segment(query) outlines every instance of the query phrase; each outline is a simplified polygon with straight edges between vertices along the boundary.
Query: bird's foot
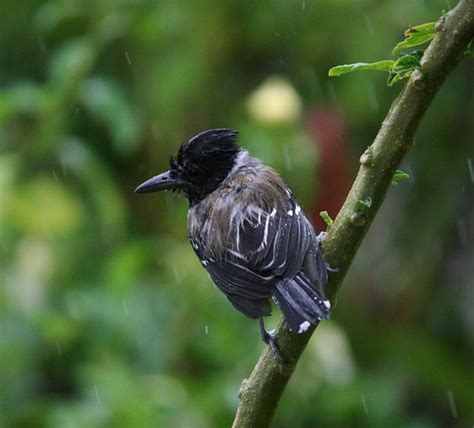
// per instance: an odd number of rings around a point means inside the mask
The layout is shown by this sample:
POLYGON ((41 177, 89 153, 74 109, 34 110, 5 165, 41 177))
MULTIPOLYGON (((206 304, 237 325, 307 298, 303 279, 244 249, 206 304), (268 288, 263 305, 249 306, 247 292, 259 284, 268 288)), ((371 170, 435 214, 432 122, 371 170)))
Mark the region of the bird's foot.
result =
POLYGON ((286 360, 283 355, 279 347, 276 339, 273 333, 273 331, 271 332, 266 331, 264 325, 263 318, 259 318, 260 328, 260 335, 262 340, 268 345, 270 349, 278 360, 279 360, 282 365, 286 365, 286 360))
POLYGON ((321 231, 316 237, 317 240, 320 245, 322 241, 322 239, 323 241, 327 233, 325 232, 327 231, 321 231))
POLYGON ((328 263, 325 263, 326 269, 327 271, 332 272, 339 272, 339 268, 335 268, 331 267, 328 263))

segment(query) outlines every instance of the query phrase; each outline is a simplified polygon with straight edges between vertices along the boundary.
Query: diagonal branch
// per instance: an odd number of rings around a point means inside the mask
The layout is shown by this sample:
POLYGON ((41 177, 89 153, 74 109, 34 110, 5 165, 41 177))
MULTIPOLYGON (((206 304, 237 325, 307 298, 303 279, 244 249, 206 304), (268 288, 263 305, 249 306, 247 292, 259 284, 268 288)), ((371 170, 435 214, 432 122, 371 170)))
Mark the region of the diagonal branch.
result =
MULTIPOLYGON (((338 267, 338 272, 331 274, 326 291, 333 302, 360 244, 382 203, 396 169, 413 144, 415 132, 424 114, 447 76, 463 57, 474 35, 474 0, 460 0, 457 6, 439 20, 436 26, 437 34, 427 49, 421 61, 423 72, 415 71, 399 95, 393 103, 372 145, 365 151, 360 160, 361 166, 354 183, 340 212, 323 243, 324 254, 329 265, 338 267), (360 201, 372 201, 365 209, 360 209, 360 201)), ((243 381, 239 395, 240 403, 233 425, 234 428, 251 427, 269 427, 279 400, 289 379, 300 357, 316 327, 311 328, 306 334, 299 335, 290 332, 282 320, 277 330, 276 337, 283 353, 292 364, 282 367, 268 348, 264 350, 249 378, 243 381)))

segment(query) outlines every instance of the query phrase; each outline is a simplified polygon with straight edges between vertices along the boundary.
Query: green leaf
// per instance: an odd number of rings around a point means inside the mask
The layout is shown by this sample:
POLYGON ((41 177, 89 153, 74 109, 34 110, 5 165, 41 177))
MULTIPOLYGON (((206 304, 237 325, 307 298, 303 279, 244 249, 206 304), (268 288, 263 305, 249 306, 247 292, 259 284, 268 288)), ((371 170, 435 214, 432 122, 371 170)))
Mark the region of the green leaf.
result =
POLYGON ((406 172, 399 170, 397 170, 394 175, 392 179, 392 183, 393 185, 397 185, 399 181, 407 179, 411 178, 410 177, 406 172))
POLYGON ((372 205, 372 201, 371 197, 367 196, 364 200, 360 199, 356 202, 356 212, 359 214, 365 214, 367 211, 372 205))
POLYGON ((412 53, 408 54, 401 53, 398 59, 395 63, 393 67, 393 71, 398 72, 396 71, 401 71, 407 69, 416 67, 421 68, 420 62, 421 56, 422 58, 423 52, 421 51, 413 51, 412 53))
POLYGON ((404 53, 400 53, 399 57, 396 61, 392 60, 385 60, 372 63, 357 63, 337 66, 330 69, 328 74, 331 76, 337 76, 359 70, 380 70, 389 72, 389 76, 387 82, 387 86, 392 86, 399 81, 409 78, 411 74, 414 70, 421 69, 420 60, 424 52, 418 50, 408 54, 404 53))
POLYGON ((328 229, 332 226, 334 222, 327 211, 322 211, 321 210, 320 215, 323 220, 327 225, 327 229, 328 229))
POLYGON ((341 65, 333 67, 328 71, 328 76, 332 77, 339 76, 355 71, 364 70, 371 70, 390 71, 396 62, 392 60, 383 60, 378 62, 368 63, 362 62, 350 64, 341 65))
POLYGON ((420 60, 423 54, 423 51, 415 51, 410 54, 401 53, 398 59, 395 63, 391 71, 390 71, 387 83, 388 86, 392 86, 396 83, 401 80, 408 79, 414 70, 421 70, 420 60))
POLYGON ((405 31, 405 40, 397 44, 392 51, 392 55, 396 55, 403 49, 409 48, 421 45, 426 43, 433 39, 436 33, 435 22, 431 22, 412 27, 411 27, 405 31))

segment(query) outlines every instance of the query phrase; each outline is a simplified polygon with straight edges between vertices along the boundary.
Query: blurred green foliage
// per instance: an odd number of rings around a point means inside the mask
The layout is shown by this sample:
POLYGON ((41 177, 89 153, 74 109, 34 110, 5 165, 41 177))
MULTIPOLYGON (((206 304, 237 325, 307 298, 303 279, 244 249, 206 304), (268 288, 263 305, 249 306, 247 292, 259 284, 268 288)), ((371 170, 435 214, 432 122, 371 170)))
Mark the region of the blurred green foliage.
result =
MULTIPOLYGON (((441 0, 425 1, 321 0, 241 2, 236 0, 214 1, 14 1, 2 1, 0 48, 0 427, 229 427, 236 407, 240 381, 250 372, 263 345, 259 340, 257 324, 237 313, 210 282, 186 241, 186 201, 169 195, 137 196, 131 192, 138 183, 166 167, 168 159, 182 141, 205 128, 227 126, 241 130, 243 145, 280 171, 309 211, 323 187, 334 181, 314 181, 323 155, 308 125, 314 108, 339 114, 346 126, 345 147, 354 176, 358 157, 369 144, 399 88, 387 88, 379 76, 363 74, 328 82, 327 71, 333 64, 376 60, 402 39, 406 26, 434 20, 451 4, 441 0)), ((414 149, 402 167, 411 176, 393 189, 362 247, 339 298, 333 320, 324 323, 313 338, 277 411, 274 427, 462 427, 474 424, 473 371, 473 229, 474 219, 472 162, 473 116, 472 69, 465 63, 449 78, 421 126, 414 149)))

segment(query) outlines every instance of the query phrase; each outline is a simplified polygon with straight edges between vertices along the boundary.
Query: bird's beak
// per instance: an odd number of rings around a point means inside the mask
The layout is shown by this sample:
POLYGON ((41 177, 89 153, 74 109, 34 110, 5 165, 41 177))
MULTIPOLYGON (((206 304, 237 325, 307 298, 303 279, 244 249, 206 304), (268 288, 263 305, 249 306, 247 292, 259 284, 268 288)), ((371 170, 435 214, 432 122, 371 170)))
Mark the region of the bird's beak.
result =
POLYGON ((182 187, 182 181, 171 176, 170 171, 167 171, 163 173, 153 177, 138 186, 134 191, 136 193, 147 193, 159 191, 164 190, 174 189, 178 189, 182 187))

